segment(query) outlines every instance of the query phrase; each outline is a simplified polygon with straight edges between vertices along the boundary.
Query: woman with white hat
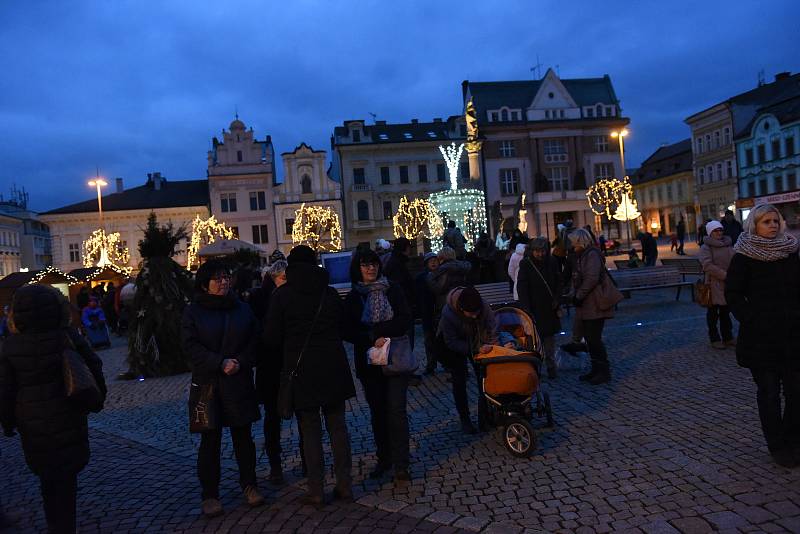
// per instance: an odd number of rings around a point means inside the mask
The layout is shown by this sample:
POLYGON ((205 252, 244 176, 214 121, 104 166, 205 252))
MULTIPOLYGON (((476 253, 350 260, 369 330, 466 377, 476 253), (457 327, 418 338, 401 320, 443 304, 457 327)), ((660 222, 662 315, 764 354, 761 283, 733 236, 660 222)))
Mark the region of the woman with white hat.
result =
POLYGON ((712 347, 716 349, 722 349, 735 346, 736 342, 733 336, 730 312, 725 297, 725 282, 729 265, 734 254, 731 238, 723 234, 723 226, 719 221, 713 220, 706 224, 707 235, 700 249, 699 258, 705 274, 705 282, 710 285, 712 301, 707 310, 706 316, 709 336, 712 347))

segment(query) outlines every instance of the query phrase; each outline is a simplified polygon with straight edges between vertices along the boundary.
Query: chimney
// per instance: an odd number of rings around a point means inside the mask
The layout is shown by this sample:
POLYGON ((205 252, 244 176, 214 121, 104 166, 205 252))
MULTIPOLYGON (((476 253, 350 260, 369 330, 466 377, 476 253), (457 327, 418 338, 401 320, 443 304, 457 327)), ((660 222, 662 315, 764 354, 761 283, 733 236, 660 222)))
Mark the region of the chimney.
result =
POLYGON ((791 75, 792 74, 788 71, 784 71, 784 72, 777 73, 775 76, 775 80, 776 82, 782 80, 788 79, 791 75))
POLYGON ((115 180, 116 184, 116 193, 121 193, 124 191, 123 182, 123 178, 119 177, 118 176, 115 180))
POLYGON ((443 122, 442 118, 436 117, 437 118, 433 118, 433 122, 436 123, 441 123, 443 122))
POLYGON ((153 172, 152 175, 153 189, 156 191, 160 191, 162 186, 163 179, 160 172, 153 172))
POLYGON ((418 119, 414 118, 416 119, 411 119, 411 123, 414 124, 418 124, 418 119))

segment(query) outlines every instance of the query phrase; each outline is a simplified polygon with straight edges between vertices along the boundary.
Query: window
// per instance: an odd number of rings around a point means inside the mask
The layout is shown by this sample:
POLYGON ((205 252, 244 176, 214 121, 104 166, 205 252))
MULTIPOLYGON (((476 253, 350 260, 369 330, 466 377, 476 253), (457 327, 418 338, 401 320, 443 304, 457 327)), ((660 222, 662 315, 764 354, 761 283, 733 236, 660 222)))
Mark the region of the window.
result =
POLYGON ((512 112, 512 120, 516 120, 514 121, 520 120, 520 113, 519 111, 516 111, 512 112))
POLYGON ((595 109, 596 109, 596 115, 598 118, 603 116, 603 106, 602 106, 599 104, 598 104, 595 109))
POLYGON ((714 180, 714 168, 712 165, 708 165, 706 169, 707 176, 709 182, 713 182, 714 180))
POLYGON ((233 226, 229 228, 232 232, 234 237, 234 239, 239 239, 240 233, 239 235, 239 230, 238 226, 233 226))
POLYGON ((796 173, 790 173, 788 174, 787 175, 787 191, 793 191, 797 188, 797 184, 796 173))
POLYGON ((295 220, 294 218, 286 218, 285 221, 285 234, 287 235, 291 235, 293 231, 293 227, 295 220))
POLYGON ((673 199, 673 193, 672 184, 666 184, 666 192, 667 200, 672 201, 673 199))
POLYGON ((710 134, 706 134, 705 137, 705 149, 708 151, 712 149, 711 140, 711 136, 710 134))
POLYGON ((243 160, 243 155, 241 150, 240 150, 238 151, 237 152, 237 162, 242 162, 243 160))
POLYGON ((678 181, 677 184, 677 197, 679 201, 684 199, 684 184, 682 181, 678 181))
POLYGON ((268 229, 267 225, 253 225, 252 228, 253 244, 268 244, 268 229))
POLYGON ((385 133, 380 133, 379 135, 379 139, 382 140, 387 140, 389 139, 387 134, 385 133))
POLYGON ((568 167, 551 167, 549 170, 549 179, 552 191, 564 191, 568 189, 568 167))
POLYGON ((381 184, 384 185, 389 185, 390 183, 390 171, 389 167, 382 167, 380 168, 381 180, 381 184))
POLYGON ((771 155, 773 160, 778 159, 780 159, 780 146, 781 144, 779 139, 774 139, 771 143, 771 155))
POLYGON ((714 132, 714 148, 718 148, 721 146, 720 135, 720 131, 718 130, 714 132))
POLYGON ((408 132, 406 132, 402 135, 404 135, 404 138, 409 140, 414 138, 413 137, 412 134, 408 132))
POLYGON ((365 185, 365 168, 353 168, 353 183, 356 185, 365 185))
POLYGON ((600 163, 594 165, 594 174, 595 180, 606 178, 611 178, 614 172, 612 163, 600 163))
POLYGON ((699 166, 698 171, 698 180, 700 184, 704 184, 705 182, 705 177, 704 168, 699 166))
POLYGON ((399 167, 400 175, 400 182, 401 184, 405 184, 409 183, 409 181, 408 166, 401 166, 399 167))
POLYGON ((595 117, 594 116, 594 108, 586 108, 586 117, 591 118, 595 117))
POLYGON ((504 122, 509 120, 508 113, 508 111, 504 109, 504 110, 501 111, 501 121, 503 121, 504 122))
POLYGON ((758 159, 757 163, 762 163, 766 161, 766 146, 763 144, 759 144, 757 147, 757 155, 758 159))
POLYGON ((756 195, 756 187, 754 182, 749 182, 748 185, 748 196, 751 197, 755 197, 756 195))
POLYGON ((721 162, 716 164, 716 175, 718 180, 722 180, 723 178, 722 168, 722 164, 721 162))
POLYGON ((501 141, 500 148, 500 153, 502 157, 515 157, 515 149, 514 142, 509 140, 501 141))
POLYGON ((433 131, 428 131, 427 133, 428 137, 435 139, 437 136, 435 132, 433 131))
POLYGON ((447 177, 446 176, 445 164, 437 164, 437 181, 442 182, 446 181, 447 177))
POLYGON ((544 155, 566 154, 566 148, 563 140, 559 139, 545 139, 543 143, 544 151, 544 155))
POLYGON ((724 141, 724 145, 729 145, 731 141, 730 134, 730 128, 726 127, 725 127, 723 131, 724 141))
POLYGON ((427 169, 427 165, 421 164, 423 165, 418 165, 418 179, 419 183, 427 183, 428 181, 427 169))
POLYGON ((518 169, 514 168, 508 169, 500 169, 500 187, 502 196, 514 196, 518 194, 519 188, 519 176, 518 169))
POLYGON ((703 142, 702 137, 698 137, 696 141, 697 149, 698 154, 703 152, 703 142))
POLYGON ((600 136, 595 136, 594 142, 595 146, 595 152, 607 152, 609 147, 608 140, 608 136, 602 135, 600 136))
POLYGON ((236 212, 237 208, 236 193, 221 193, 221 212, 236 212))
POLYGON ((76 263, 80 261, 80 248, 78 243, 70 243, 68 246, 70 262, 72 263, 76 263))
POLYGON ((498 112, 491 112, 490 115, 490 122, 497 122, 499 121, 499 117, 498 112))
POLYGON ((312 193, 311 178, 307 175, 303 175, 301 179, 301 193, 304 194, 308 194, 312 193))
POLYGON ((789 157, 794 155, 795 154, 794 143, 794 137, 786 137, 784 141, 785 149, 785 157, 789 157))
POLYGON ((759 195, 767 195, 768 193, 768 182, 766 178, 762 178, 759 182, 759 195))
POLYGON ((383 201, 383 219, 386 220, 391 220, 393 219, 393 215, 392 202, 390 201, 383 201))
POLYGON ((259 191, 257 192, 249 192, 250 211, 265 210, 266 208, 266 196, 264 191, 259 191))
POLYGON ((657 194, 659 203, 663 202, 663 191, 661 187, 658 187, 657 190, 657 194))
POLYGON ((726 163, 726 178, 733 178, 732 160, 728 160, 726 163))
POLYGON ((565 114, 564 116, 564 110, 559 110, 559 118, 564 118, 565 114))
POLYGON ((550 110, 546 110, 545 113, 545 117, 546 119, 550 119, 551 118, 551 114, 550 110))
POLYGON ((353 142, 357 142, 356 143, 361 141, 361 131, 359 130, 353 130, 352 132, 352 136, 353 142))
POLYGON ((651 188, 648 189, 649 201, 652 205, 655 201, 655 189, 651 187, 651 188))
POLYGON ((753 150, 752 148, 749 148, 745 149, 745 154, 746 166, 748 167, 753 166, 754 162, 753 154, 753 150))
POLYGON ((369 209, 368 204, 366 200, 360 200, 357 204, 357 216, 359 221, 364 221, 369 220, 369 209))

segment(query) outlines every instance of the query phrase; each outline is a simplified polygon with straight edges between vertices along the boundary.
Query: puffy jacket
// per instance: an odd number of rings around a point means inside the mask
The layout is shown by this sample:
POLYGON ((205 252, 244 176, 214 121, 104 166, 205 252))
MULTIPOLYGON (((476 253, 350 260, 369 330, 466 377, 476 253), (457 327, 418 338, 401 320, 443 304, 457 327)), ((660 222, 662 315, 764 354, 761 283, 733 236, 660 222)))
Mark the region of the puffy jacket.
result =
POLYGON ((514 252, 509 260, 508 269, 507 271, 510 278, 514 285, 513 292, 513 296, 515 301, 519 299, 516 285, 520 263, 525 256, 527 246, 522 243, 516 245, 514 252))
POLYGON ((449 352, 459 356, 472 357, 485 344, 498 345, 497 326, 495 314, 487 303, 483 300, 481 310, 477 318, 473 319, 463 315, 458 304, 458 298, 463 288, 457 288, 448 293, 447 302, 442 312, 437 334, 441 336, 449 352))
POLYGON ((726 305, 725 294, 725 282, 727 275, 727 271, 734 253, 731 243, 731 238, 723 235, 722 239, 715 239, 711 236, 707 236, 704 240, 699 253, 698 258, 702 265, 705 275, 705 282, 710 284, 713 304, 722 306, 726 305))

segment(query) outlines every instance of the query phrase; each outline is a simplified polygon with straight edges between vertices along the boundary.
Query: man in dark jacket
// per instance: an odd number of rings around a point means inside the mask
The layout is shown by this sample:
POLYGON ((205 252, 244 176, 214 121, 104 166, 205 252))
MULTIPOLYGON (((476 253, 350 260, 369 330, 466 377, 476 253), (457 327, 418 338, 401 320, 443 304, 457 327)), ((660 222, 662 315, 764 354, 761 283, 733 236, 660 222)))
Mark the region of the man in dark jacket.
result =
POLYGON ((328 286, 329 274, 325 269, 318 267, 314 251, 306 246, 300 245, 291 250, 286 271, 287 282, 275 291, 271 300, 265 324, 265 337, 269 354, 282 355, 282 368, 284 373, 294 373, 291 408, 297 413, 303 439, 303 451, 307 466, 308 480, 308 492, 301 500, 306 504, 321 506, 324 502, 324 463, 320 414, 322 411, 332 447, 336 480, 335 497, 345 500, 352 500, 352 462, 349 437, 345 419, 345 401, 355 396, 355 389, 341 335, 345 317, 344 307, 336 290, 328 286))
MULTIPOLYGON (((467 361, 472 362, 476 377, 480 376, 478 367, 472 359, 475 354, 489 352, 492 345, 498 344, 496 319, 494 313, 474 287, 461 287, 452 290, 448 295, 446 304, 442 312, 437 334, 442 340, 442 360, 451 371, 453 396, 464 432, 472 434, 477 432, 471 421, 466 390, 467 372, 467 361)), ((487 414, 486 401, 482 392, 481 380, 477 378, 478 392, 478 422, 481 430, 486 430, 487 414)))
POLYGON ((68 400, 64 392, 63 377, 63 353, 66 347, 74 347, 89 368, 105 400, 106 390, 101 360, 69 325, 71 315, 68 303, 58 291, 48 286, 35 284, 21 287, 16 292, 12 303, 10 325, 12 335, 4 342, 0 359, 0 421, 6 436, 13 436, 17 428, 22 437, 22 446, 28 466, 40 479, 42 496, 49 532, 75 532, 76 523, 77 474, 88 464, 90 454, 89 447, 87 414, 68 400))
POLYGON ((445 245, 451 248, 455 251, 457 259, 462 260, 464 259, 466 252, 466 240, 461 231, 453 220, 448 221, 447 229, 444 233, 442 238, 445 245))
POLYGON ((723 226, 723 234, 731 238, 732 243, 735 245, 739 236, 743 230, 742 224, 736 219, 731 209, 726 210, 721 222, 723 226))
POLYGON ((427 283, 427 279, 430 273, 436 271, 439 266, 439 260, 435 253, 430 252, 425 254, 423 259, 424 271, 418 274, 415 280, 416 296, 416 300, 421 318, 425 342, 426 360, 425 375, 435 372, 437 362, 435 351, 435 342, 436 324, 434 318, 435 297, 427 283))
POLYGON ((658 246, 656 241, 649 232, 640 232, 637 236, 641 243, 643 259, 645 266, 655 266, 658 255, 658 246))
POLYGON ((684 248, 685 241, 686 237, 686 225, 682 217, 678 223, 676 228, 676 232, 678 241, 678 245, 677 252, 680 255, 685 255, 684 248))

